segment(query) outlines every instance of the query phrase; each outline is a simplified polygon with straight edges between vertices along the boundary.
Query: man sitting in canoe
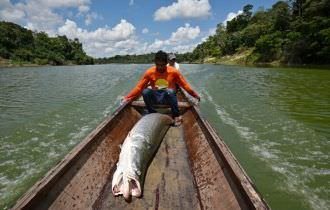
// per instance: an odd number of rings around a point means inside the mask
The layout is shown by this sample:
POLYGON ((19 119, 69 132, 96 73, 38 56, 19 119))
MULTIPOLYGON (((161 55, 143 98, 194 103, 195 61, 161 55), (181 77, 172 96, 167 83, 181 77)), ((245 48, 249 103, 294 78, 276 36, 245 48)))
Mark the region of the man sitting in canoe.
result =
POLYGON ((200 100, 199 96, 190 86, 186 81, 181 73, 176 69, 172 67, 167 65, 168 58, 166 53, 162 51, 158 51, 155 55, 155 60, 154 58, 155 65, 147 70, 144 74, 141 80, 137 83, 136 87, 131 90, 129 94, 125 96, 123 102, 129 102, 133 100, 142 94, 148 113, 155 113, 156 111, 153 106, 155 104, 166 104, 171 107, 172 117, 174 118, 176 127, 180 125, 182 121, 182 117, 180 116, 176 94, 176 84, 182 87, 191 95, 197 99, 200 100), (147 88, 150 84, 151 88, 147 88))
POLYGON ((177 69, 178 70, 180 70, 180 66, 179 65, 176 61, 176 57, 174 53, 170 53, 168 56, 168 64, 166 65, 171 66, 177 69))

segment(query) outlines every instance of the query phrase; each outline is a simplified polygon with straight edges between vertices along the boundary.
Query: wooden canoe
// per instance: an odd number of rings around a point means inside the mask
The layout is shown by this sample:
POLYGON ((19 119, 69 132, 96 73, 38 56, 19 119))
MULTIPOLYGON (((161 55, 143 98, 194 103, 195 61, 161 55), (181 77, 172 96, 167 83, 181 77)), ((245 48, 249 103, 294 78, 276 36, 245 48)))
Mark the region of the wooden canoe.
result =
POLYGON ((133 198, 130 202, 126 202, 123 197, 113 197, 111 190, 112 175, 115 171, 120 151, 120 147, 129 131, 140 118, 144 105, 143 101, 136 101, 121 106, 109 117, 105 120, 80 143, 70 153, 19 199, 13 209, 58 209, 63 210, 68 209, 72 210, 77 209, 226 209, 230 210, 237 209, 269 209, 267 204, 256 190, 254 185, 234 156, 209 123, 202 117, 198 108, 187 100, 187 95, 181 92, 179 106, 183 116, 183 124, 179 127, 170 127, 158 151, 150 165, 145 180, 143 198, 133 198))

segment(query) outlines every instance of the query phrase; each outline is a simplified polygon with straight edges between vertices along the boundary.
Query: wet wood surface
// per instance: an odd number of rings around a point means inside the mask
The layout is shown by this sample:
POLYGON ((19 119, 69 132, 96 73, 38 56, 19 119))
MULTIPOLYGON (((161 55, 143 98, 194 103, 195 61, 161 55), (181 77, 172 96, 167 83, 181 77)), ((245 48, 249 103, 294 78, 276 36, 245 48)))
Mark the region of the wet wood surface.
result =
POLYGON ((174 209, 200 209, 200 204, 198 198, 198 194, 193 182, 193 178, 190 170, 189 165, 185 142, 182 138, 182 127, 171 127, 167 133, 155 157, 150 165, 146 175, 143 194, 143 198, 132 198, 131 202, 126 202, 122 196, 114 197, 111 191, 111 181, 110 179, 106 189, 98 200, 94 205, 94 209, 174 209))
POLYGON ((203 209, 249 209, 244 204, 244 202, 240 202, 240 197, 235 194, 236 186, 231 186, 230 179, 228 179, 223 162, 217 159, 210 146, 205 136, 193 114, 189 110, 184 116, 184 122, 183 126, 185 131, 185 138, 187 141, 188 154, 192 165, 192 170, 200 197, 203 209))

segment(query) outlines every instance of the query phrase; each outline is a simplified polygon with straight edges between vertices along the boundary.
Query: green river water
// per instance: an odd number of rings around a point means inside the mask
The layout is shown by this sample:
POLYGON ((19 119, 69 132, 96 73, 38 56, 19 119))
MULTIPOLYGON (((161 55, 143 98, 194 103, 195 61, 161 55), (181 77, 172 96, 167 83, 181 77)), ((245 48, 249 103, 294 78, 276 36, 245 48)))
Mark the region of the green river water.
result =
MULTIPOLYGON (((201 111, 228 145, 272 209, 329 209, 330 203, 330 70, 262 68, 252 68, 216 65, 187 65, 181 64, 182 72, 193 87, 201 96, 201 111)), ((106 117, 113 112, 118 105, 121 96, 126 94, 136 83, 148 65, 132 65, 107 65, 48 67, 4 68, 0 69, 0 209, 7 209, 31 186, 62 158, 106 117)))

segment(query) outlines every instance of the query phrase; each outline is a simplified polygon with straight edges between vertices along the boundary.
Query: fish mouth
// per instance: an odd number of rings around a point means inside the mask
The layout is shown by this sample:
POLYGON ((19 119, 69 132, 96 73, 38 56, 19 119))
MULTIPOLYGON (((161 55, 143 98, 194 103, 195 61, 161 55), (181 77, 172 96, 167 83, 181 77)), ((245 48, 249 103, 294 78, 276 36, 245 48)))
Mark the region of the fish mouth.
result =
POLYGON ((116 196, 123 195, 123 196, 127 202, 128 201, 130 200, 132 196, 137 197, 141 197, 142 195, 141 185, 139 179, 133 176, 124 175, 122 174, 120 178, 119 176, 118 182, 113 185, 112 189, 112 193, 116 196))

